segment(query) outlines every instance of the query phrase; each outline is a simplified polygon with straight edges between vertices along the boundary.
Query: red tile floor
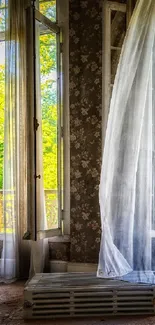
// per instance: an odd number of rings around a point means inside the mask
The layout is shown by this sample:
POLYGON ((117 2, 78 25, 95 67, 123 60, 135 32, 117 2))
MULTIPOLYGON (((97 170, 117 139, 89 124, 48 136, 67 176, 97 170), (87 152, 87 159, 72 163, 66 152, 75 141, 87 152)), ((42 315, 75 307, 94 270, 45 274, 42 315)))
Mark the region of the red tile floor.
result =
POLYGON ((30 325, 34 324, 43 325, 49 324, 56 325, 155 325, 155 317, 137 317, 123 318, 101 319, 82 319, 74 320, 76 319, 43 321, 45 320, 37 321, 23 321, 23 294, 24 282, 15 282, 17 283, 6 285, 0 283, 0 324, 7 325, 21 325, 25 324, 30 325))

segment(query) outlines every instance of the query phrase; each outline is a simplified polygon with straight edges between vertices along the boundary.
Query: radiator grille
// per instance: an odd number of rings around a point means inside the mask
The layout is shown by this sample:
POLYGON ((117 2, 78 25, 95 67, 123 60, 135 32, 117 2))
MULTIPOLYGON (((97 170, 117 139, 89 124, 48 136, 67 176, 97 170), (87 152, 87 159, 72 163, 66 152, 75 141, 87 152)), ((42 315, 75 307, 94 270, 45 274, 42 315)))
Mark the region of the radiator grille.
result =
POLYGON ((155 287, 141 284, 139 285, 131 284, 120 281, 111 280, 97 279, 95 274, 88 273, 66 273, 64 274, 38 274, 26 285, 24 292, 24 315, 25 319, 31 319, 71 317, 105 316, 122 315, 130 315, 155 314, 155 287))

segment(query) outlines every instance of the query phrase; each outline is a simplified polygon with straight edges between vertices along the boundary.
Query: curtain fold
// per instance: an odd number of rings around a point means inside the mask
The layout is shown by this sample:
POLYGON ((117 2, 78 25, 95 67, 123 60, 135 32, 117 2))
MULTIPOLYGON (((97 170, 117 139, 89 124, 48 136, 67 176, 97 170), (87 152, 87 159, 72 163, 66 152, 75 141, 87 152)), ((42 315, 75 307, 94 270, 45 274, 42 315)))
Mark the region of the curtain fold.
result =
MULTIPOLYGON (((154 198, 154 178, 155 172, 154 149, 154 134, 155 130, 154 117, 155 106, 154 97, 154 88, 153 84, 155 75, 155 4, 154 0, 138 0, 127 33, 123 46, 115 80, 110 107, 103 155, 101 175, 99 195, 102 227, 102 235, 99 258, 98 273, 98 277, 122 277, 130 272, 134 275, 129 280, 149 282, 146 272, 151 272, 154 258, 152 252, 155 211, 153 207, 154 198), (144 271, 144 277, 139 274, 144 271)), ((152 273, 149 280, 152 281, 152 273)))
MULTIPOLYGON (((26 28, 27 30, 25 9, 31 4, 31 0, 6 0, 5 4, 6 10, 5 19, 6 23, 5 30, 5 113, 4 136, 4 166, 3 189, 3 223, 4 227, 2 235, 3 245, 2 255, 0 263, 0 281, 6 282, 13 281, 20 277, 26 277, 31 276, 36 272, 43 272, 45 260, 48 248, 47 241, 42 240, 33 243, 31 240, 23 240, 23 236, 27 231, 28 226, 27 221, 31 195, 27 195, 28 191, 33 187, 34 177, 29 178, 28 163, 28 148, 31 144, 33 140, 28 135, 28 127, 29 119, 27 107, 27 75, 29 72, 27 69, 26 50, 26 28)), ((39 226, 39 230, 44 230, 43 226, 45 218, 45 213, 43 210, 44 204, 43 185, 40 181, 39 191, 42 195, 39 199, 37 208, 40 213, 39 226)), ((40 158, 40 171, 42 162, 40 158)), ((40 142, 42 141, 40 135, 40 142)))
MULTIPOLYGON (((6 0, 5 5, 5 62, 5 100, 4 133, 4 166, 3 189, 3 223, 4 227, 3 234, 3 247, 1 263, 1 272, 0 277, 2 281, 15 280, 22 272, 21 268, 25 250, 27 251, 28 245, 22 241, 22 236, 24 229, 26 229, 27 204, 26 195, 26 147, 26 130, 25 126, 26 106, 26 72, 25 49, 25 1, 16 0, 14 1, 10 1, 6 0)), ((25 261, 25 269, 29 267, 29 261, 25 261)))

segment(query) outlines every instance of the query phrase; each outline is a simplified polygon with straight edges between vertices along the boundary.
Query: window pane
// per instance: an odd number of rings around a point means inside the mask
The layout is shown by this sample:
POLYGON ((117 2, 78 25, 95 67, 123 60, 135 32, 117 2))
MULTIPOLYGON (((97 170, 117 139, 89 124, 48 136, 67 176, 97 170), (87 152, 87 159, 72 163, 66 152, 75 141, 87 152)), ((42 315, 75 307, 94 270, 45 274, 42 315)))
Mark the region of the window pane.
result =
POLYGON ((113 50, 112 48, 111 53, 111 83, 113 86, 115 78, 115 77, 117 70, 118 65, 121 52, 121 50, 113 50))
POLYGON ((115 84, 114 83, 116 73, 118 65, 122 47, 126 32, 126 13, 118 11, 112 10, 111 13, 111 85, 115 84))
POLYGON ((126 13, 118 11, 111 10, 111 45, 115 47, 122 47, 126 32, 126 13))
POLYGON ((3 226, 4 228, 3 221, 3 159, 4 141, 4 117, 5 97, 5 43, 4 41, 0 41, 0 232, 3 232, 3 226))
POLYGON ((53 21, 56 21, 56 0, 46 1, 47 0, 43 1, 45 0, 41 1, 43 0, 39 1, 39 11, 48 18, 53 21))
POLYGON ((58 189, 58 118, 57 87, 57 39, 56 34, 46 29, 40 24, 39 29, 39 42, 40 68, 38 72, 40 76, 40 91, 41 101, 42 129, 43 160, 43 169, 44 187, 45 199, 46 211, 47 229, 58 228, 58 204, 59 200, 58 189))
POLYGON ((1 6, 0 8, 0 32, 5 31, 5 9, 1 9, 1 6))
POLYGON ((0 0, 0 8, 6 7, 5 6, 6 0, 0 0))

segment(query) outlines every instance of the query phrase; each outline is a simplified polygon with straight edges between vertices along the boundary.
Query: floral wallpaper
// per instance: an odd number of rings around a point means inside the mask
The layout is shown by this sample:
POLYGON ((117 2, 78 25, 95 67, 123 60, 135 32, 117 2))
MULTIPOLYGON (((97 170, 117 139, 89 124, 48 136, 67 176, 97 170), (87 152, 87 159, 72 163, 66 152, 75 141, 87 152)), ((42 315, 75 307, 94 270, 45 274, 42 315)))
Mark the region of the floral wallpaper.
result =
POLYGON ((49 254, 50 260, 54 260, 69 261, 70 259, 70 242, 50 242, 50 239, 49 242, 49 254))
POLYGON ((89 262, 93 263, 98 261, 98 256, 100 241, 100 218, 98 194, 101 164, 101 128, 102 82, 102 0, 70 0, 70 112, 71 168, 71 238, 70 257, 71 261, 82 262, 89 262))
MULTIPOLYGON (((98 197, 101 165, 101 142, 102 84, 102 8, 103 0, 70 0, 70 76, 70 136, 71 158, 71 230, 70 243, 50 243, 50 259, 69 260, 74 262, 93 263, 97 263, 99 251, 101 230, 100 227, 100 220, 99 201, 98 197)), ((117 28, 112 31, 112 39, 114 43, 122 42, 125 34, 125 20, 123 14, 119 14, 117 28)), ((114 79, 118 62, 119 56, 114 53, 111 58, 112 68, 112 78, 114 79)), ((116 0, 119 2, 126 2, 126 0, 116 0)))

